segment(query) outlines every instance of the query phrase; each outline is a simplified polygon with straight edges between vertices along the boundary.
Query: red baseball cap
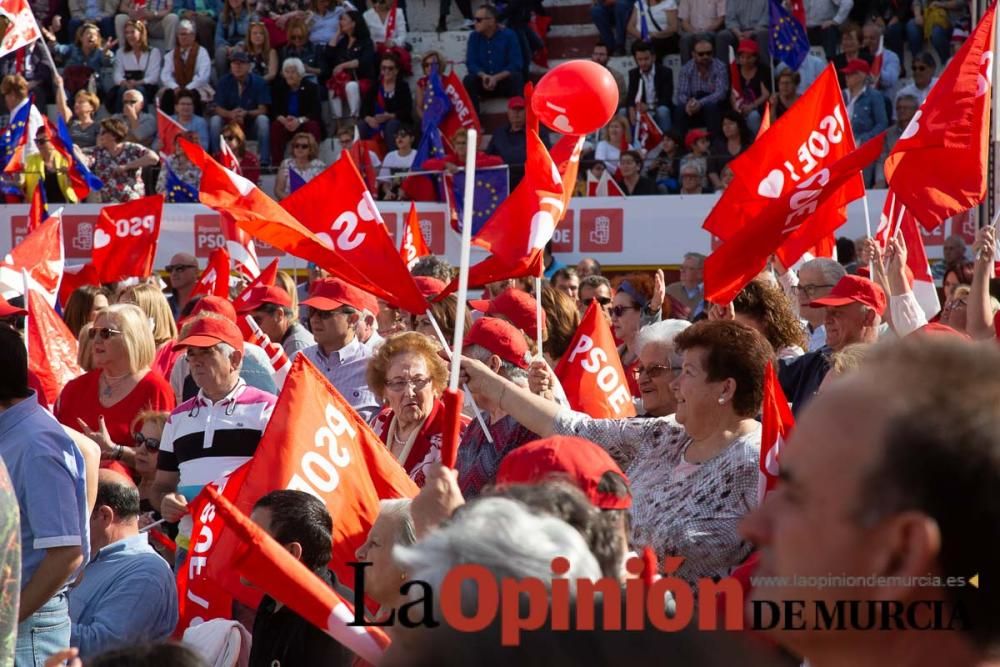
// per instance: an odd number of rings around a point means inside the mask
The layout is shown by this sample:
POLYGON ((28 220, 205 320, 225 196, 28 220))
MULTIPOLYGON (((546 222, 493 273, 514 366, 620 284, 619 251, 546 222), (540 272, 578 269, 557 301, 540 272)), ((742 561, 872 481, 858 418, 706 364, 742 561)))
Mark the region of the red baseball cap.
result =
POLYGON ((706 129, 700 128, 694 128, 696 129, 689 130, 685 136, 685 146, 690 149, 696 141, 702 138, 708 138, 710 135, 706 129))
POLYGON ((854 275, 847 275, 842 277, 827 296, 810 302, 808 306, 818 308, 843 306, 852 303, 860 303, 874 309, 880 316, 884 313, 886 306, 886 299, 883 289, 868 279, 854 275))
POLYGON ((444 291, 447 286, 443 281, 429 276, 415 276, 414 281, 418 289, 425 297, 430 298, 435 297, 439 294, 444 291))
POLYGON ((850 59, 845 66, 839 70, 842 74, 861 73, 867 75, 870 73, 870 66, 865 60, 858 58, 850 59))
POLYGON ((244 343, 242 334, 234 322, 215 317, 203 317, 194 321, 190 326, 185 337, 175 344, 175 349, 187 347, 211 347, 221 343, 225 343, 242 352, 244 343))
POLYGON ((239 307, 239 314, 248 313, 259 309, 266 303, 274 304, 290 309, 292 304, 290 296, 285 290, 280 287, 271 285, 258 285, 250 290, 246 301, 239 307))
POLYGON ((737 53, 747 53, 758 54, 760 50, 758 42, 753 39, 745 38, 747 39, 741 39, 738 44, 737 53))
POLYGON ((0 296, 0 317, 7 318, 5 317, 24 316, 29 313, 26 309, 17 307, 12 305, 4 298, 0 296))
MULTIPOLYGON (((537 318, 536 314, 537 302, 533 296, 521 290, 514 288, 509 288, 490 301, 482 300, 474 300, 469 302, 470 307, 491 316, 502 316, 515 326, 533 339, 537 338, 537 318)), ((544 336, 547 330, 544 315, 542 322, 544 336)))
MULTIPOLYGON (((348 306, 357 310, 362 310, 370 306, 369 299, 370 295, 355 287, 337 278, 327 278, 315 282, 309 298, 305 299, 301 304, 325 311, 334 310, 343 306, 348 306)), ((378 308, 377 303, 373 312, 377 312, 378 308)))
POLYGON ((523 334, 509 322, 492 317, 484 317, 474 322, 464 340, 464 346, 479 345, 502 359, 523 369, 528 368, 530 360, 530 351, 523 334))
POLYGON ((507 109, 523 109, 526 105, 524 97, 520 96, 515 96, 508 99, 507 109))
POLYGON ((233 322, 237 321, 237 313, 232 303, 227 299, 213 295, 208 295, 197 300, 189 315, 182 320, 178 322, 179 328, 183 328, 184 325, 198 315, 206 312, 218 314, 233 322))
POLYGON ((601 447, 585 439, 573 436, 553 436, 527 443, 513 450, 503 458, 496 476, 496 484, 538 483, 552 477, 565 476, 586 495, 593 505, 601 509, 629 509, 632 503, 631 495, 619 497, 611 493, 598 491, 598 486, 604 473, 611 472, 618 474, 628 483, 627 478, 617 464, 601 447))

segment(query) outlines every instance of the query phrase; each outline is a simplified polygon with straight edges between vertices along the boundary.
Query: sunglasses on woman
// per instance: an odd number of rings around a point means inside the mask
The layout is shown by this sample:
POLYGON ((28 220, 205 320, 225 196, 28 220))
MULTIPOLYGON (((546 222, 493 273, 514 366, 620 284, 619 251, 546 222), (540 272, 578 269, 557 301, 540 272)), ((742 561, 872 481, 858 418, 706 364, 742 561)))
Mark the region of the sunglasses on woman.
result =
POLYGON ((94 340, 98 336, 103 340, 108 340, 113 336, 122 334, 122 331, 111 328, 105 327, 103 328, 91 328, 88 332, 88 336, 90 340, 94 340))
POLYGON ((614 317, 619 318, 623 317, 624 314, 630 310, 640 310, 638 305, 627 306, 621 305, 615 305, 609 309, 610 314, 614 317))
POLYGON ((613 300, 609 297, 599 296, 601 297, 591 297, 585 300, 584 303, 589 306, 592 303, 596 301, 601 307, 608 305, 613 300))
POLYGON ((160 439, 147 437, 140 433, 134 433, 134 439, 137 446, 143 446, 150 451, 158 451, 160 447, 160 439))

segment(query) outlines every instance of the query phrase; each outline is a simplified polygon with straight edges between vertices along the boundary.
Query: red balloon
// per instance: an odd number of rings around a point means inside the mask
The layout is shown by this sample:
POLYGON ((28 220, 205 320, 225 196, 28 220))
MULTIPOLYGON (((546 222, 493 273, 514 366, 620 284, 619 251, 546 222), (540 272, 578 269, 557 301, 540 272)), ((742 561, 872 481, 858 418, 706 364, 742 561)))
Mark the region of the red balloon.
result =
POLYGON ((589 60, 573 60, 556 66, 543 76, 536 87, 531 98, 532 109, 540 121, 550 128, 562 134, 579 135, 589 134, 605 126, 618 109, 619 91, 614 77, 606 67, 589 60))

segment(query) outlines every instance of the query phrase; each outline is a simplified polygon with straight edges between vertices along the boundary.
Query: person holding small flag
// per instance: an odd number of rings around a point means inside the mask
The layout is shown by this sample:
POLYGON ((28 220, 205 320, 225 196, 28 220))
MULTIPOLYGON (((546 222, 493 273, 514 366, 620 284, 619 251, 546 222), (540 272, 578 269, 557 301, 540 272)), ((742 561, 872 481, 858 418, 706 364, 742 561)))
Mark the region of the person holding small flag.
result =
POLYGON ((197 192, 201 178, 201 170, 188 158, 186 153, 180 149, 179 139, 184 139, 193 143, 200 145, 200 136, 195 132, 178 133, 174 138, 174 149, 173 154, 165 158, 157 179, 156 192, 164 194, 168 203, 197 203, 197 192))
POLYGON ((290 361, 298 352, 315 344, 314 336, 296 319, 291 297, 286 291, 276 286, 260 285, 252 289, 248 299, 239 306, 238 313, 241 317, 249 314, 270 340, 281 345, 290 361))
MULTIPOLYGON (((255 184, 260 180, 260 161, 258 155, 247 148, 246 135, 238 122, 230 122, 223 127, 220 140, 225 143, 238 162, 240 175, 255 184)), ((225 160, 225 156, 220 153, 216 153, 216 157, 221 160, 225 160)))
POLYGON ((182 127, 188 131, 197 133, 202 146, 209 146, 211 142, 208 123, 203 116, 195 114, 198 102, 195 91, 181 89, 174 95, 174 114, 172 118, 182 127))
POLYGON ((891 49, 886 49, 883 42, 883 29, 881 24, 875 21, 869 21, 862 27, 862 44, 864 52, 872 56, 872 75, 876 88, 891 99, 900 79, 902 69, 899 55, 891 49))

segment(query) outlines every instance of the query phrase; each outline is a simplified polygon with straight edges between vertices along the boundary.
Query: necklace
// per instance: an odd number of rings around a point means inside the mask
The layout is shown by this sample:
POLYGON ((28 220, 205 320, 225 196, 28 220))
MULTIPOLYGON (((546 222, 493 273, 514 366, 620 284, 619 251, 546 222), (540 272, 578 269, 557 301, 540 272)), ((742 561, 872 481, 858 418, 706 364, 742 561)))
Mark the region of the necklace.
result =
POLYGON ((103 374, 99 377, 105 386, 101 391, 101 395, 106 398, 110 398, 115 390, 123 384, 125 380, 132 375, 128 373, 121 376, 115 377, 103 374))

